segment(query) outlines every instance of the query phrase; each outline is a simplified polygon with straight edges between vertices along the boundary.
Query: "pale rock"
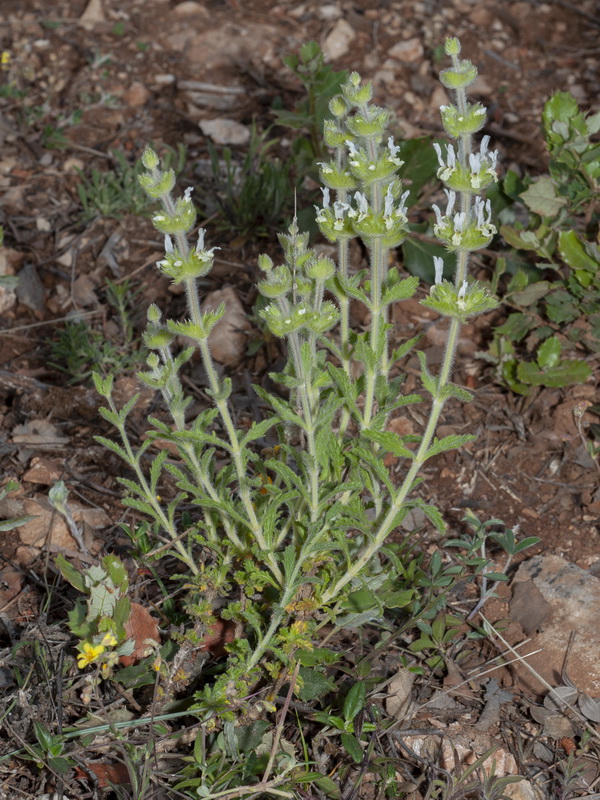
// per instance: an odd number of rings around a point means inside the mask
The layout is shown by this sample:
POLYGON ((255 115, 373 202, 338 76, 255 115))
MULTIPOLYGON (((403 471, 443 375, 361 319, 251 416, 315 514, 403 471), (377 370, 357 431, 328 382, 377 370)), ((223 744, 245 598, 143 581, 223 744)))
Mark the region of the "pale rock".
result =
POLYGON ((420 38, 416 37, 397 43, 388 50, 388 55, 397 60, 406 63, 414 63, 420 61, 424 55, 424 49, 420 38))
POLYGON ((34 457, 31 461, 29 469, 22 476, 23 480, 33 483, 51 486, 56 482, 60 480, 64 470, 64 466, 59 462, 50 458, 40 457, 34 457))
POLYGON ((171 73, 161 73, 154 75, 153 79, 154 83, 159 86, 164 86, 173 84, 176 80, 176 76, 171 73))
POLYGON ((124 102, 130 107, 141 107, 147 102, 151 94, 144 84, 139 81, 134 81, 126 91, 123 96, 124 102))
POLYGON ((199 126, 203 133, 214 141, 217 145, 242 145, 247 143, 250 139, 250 130, 245 126, 235 120, 224 118, 217 118, 210 120, 204 120, 199 122, 199 126))
MULTIPOLYGON (((567 671, 570 679, 577 689, 594 697, 600 696, 600 664, 597 655, 600 650, 600 629, 597 624, 600 617, 600 580, 584 570, 556 555, 536 556, 521 564, 514 578, 513 585, 525 581, 532 581, 552 610, 551 616, 544 621, 542 629, 529 640, 527 647, 532 651, 542 650, 527 658, 527 663, 552 686, 560 685, 565 656, 569 652, 567 671)), ((530 692, 547 693, 547 687, 542 684, 522 664, 515 664, 521 685, 530 692)))
POLYGON ((317 13, 320 18, 327 21, 331 21, 339 19, 342 15, 342 9, 337 5, 330 4, 326 4, 319 7, 317 13))
POLYGON ((350 49, 351 44, 356 37, 356 33, 350 24, 345 19, 339 19, 336 23, 323 44, 323 50, 326 60, 334 61, 348 53, 350 49))
POLYGON ((101 0, 90 0, 79 20, 80 25, 87 30, 92 30, 97 25, 106 22, 106 18, 101 0))
POLYGON ((83 171, 85 165, 82 159, 72 156, 65 159, 62 166, 62 172, 76 172, 79 170, 83 171))
POLYGON ((487 28, 489 27, 493 19, 493 15, 490 10, 482 6, 478 6, 469 13, 469 18, 472 23, 478 27, 487 28))
POLYGON ((45 306, 46 291, 34 265, 30 263, 26 263, 19 272, 19 282, 16 288, 16 294, 20 303, 35 311, 43 311, 45 306))
POLYGON ((35 225, 37 230, 41 232, 49 232, 52 228, 50 221, 46 217, 40 216, 35 217, 35 225))
POLYGON ((11 288, 0 285, 0 315, 4 314, 11 310, 16 305, 17 299, 16 292, 11 288))
POLYGON ((494 91, 481 74, 479 74, 469 88, 469 92, 473 93, 475 95, 485 96, 486 97, 492 95, 494 91))
POLYGON ((192 0, 185 0, 174 7, 173 14, 178 17, 201 16, 206 19, 210 18, 210 14, 206 8, 201 4, 192 0))
POLYGON ((444 87, 440 86, 436 86, 431 95, 429 100, 429 104, 431 108, 439 109, 441 106, 445 106, 449 104, 449 99, 444 87))
POLYGON ((246 333, 251 327, 241 302, 232 287, 227 287, 212 292, 207 295, 202 304, 202 311, 215 311, 223 302, 225 306, 225 314, 211 331, 208 341, 211 353, 216 362, 226 365, 233 365, 241 360, 246 350, 248 338, 246 333))
MULTIPOLYGON (((15 261, 14 255, 11 258, 11 254, 17 254, 22 257, 18 252, 9 248, 0 248, 0 276, 9 276, 14 275, 15 271, 13 264, 15 261)), ((17 297, 15 290, 4 286, 0 286, 0 315, 10 310, 16 305, 17 297)))
POLYGON ((543 800, 546 796, 545 792, 542 791, 534 786, 530 781, 524 779, 520 781, 506 786, 502 788, 503 795, 514 800, 543 800))
MULTIPOLYGON (((47 546, 60 549, 79 551, 79 546, 71 534, 64 518, 51 506, 46 496, 37 495, 33 498, 24 498, 18 499, 6 498, 0 502, 0 518, 10 518, 31 515, 32 519, 16 529, 23 544, 40 548, 47 546)), ((68 505, 75 522, 93 529, 106 528, 111 524, 110 518, 105 511, 84 506, 75 501, 69 501, 68 505)))
POLYGON ((98 306, 99 300, 95 292, 96 283, 88 274, 82 274, 74 282, 72 286, 72 292, 74 301, 76 306, 81 307, 98 306))

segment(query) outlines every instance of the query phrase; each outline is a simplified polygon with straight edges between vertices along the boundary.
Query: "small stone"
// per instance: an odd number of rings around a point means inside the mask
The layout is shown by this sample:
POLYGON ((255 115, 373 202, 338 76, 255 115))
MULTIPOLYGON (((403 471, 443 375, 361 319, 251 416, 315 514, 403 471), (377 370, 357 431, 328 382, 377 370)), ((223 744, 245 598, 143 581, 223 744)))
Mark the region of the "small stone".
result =
POLYGON ((63 172, 75 172, 79 170, 83 171, 85 165, 82 159, 75 157, 68 157, 63 163, 62 168, 63 172))
POLYGON ((436 86, 432 93, 430 97, 429 104, 430 108, 438 109, 442 106, 449 105, 449 99, 444 87, 440 86, 436 86))
POLYGON ((123 99, 126 104, 131 107, 141 107, 147 102, 151 94, 144 84, 138 81, 134 81, 124 94, 123 99))
POLYGON ((170 85, 174 83, 176 79, 175 75, 171 73, 162 73, 154 76, 153 80, 155 84, 161 86, 170 85))
POLYGON ((35 220, 36 230, 43 232, 49 232, 52 228, 50 221, 46 217, 38 216, 35 220))
POLYGON ((91 30, 99 24, 106 22, 106 18, 102 4, 102 0, 90 0, 79 20, 80 25, 87 30, 91 30))
POLYGON ((73 298, 77 306, 87 307, 99 305, 99 300, 95 292, 96 283, 88 274, 82 274, 74 282, 72 288, 73 298))
POLYGON ((339 19, 342 15, 342 9, 336 5, 328 4, 320 7, 317 12, 319 17, 324 20, 331 21, 339 19))
POLYGON ((492 21, 493 16, 489 9, 481 6, 478 6, 470 12, 469 17, 471 22, 479 27, 488 28, 492 21))
POLYGON ((339 19, 325 40, 323 46, 323 50, 326 60, 334 61, 341 57, 349 52, 351 43, 356 37, 356 32, 345 19, 339 19))
POLYGON ((43 311, 46 297, 46 291, 42 282, 33 264, 27 262, 19 273, 19 282, 16 289, 17 297, 20 303, 35 311, 43 311))
POLYGON ((474 82, 469 86, 469 91, 475 95, 486 96, 490 96, 494 91, 490 85, 487 82, 484 77, 480 73, 476 78, 474 82))
POLYGON ((204 120, 199 122, 199 126, 203 133, 211 138, 216 144, 223 145, 231 144, 234 145, 242 145, 247 143, 250 139, 250 132, 248 128, 235 120, 223 118, 216 118, 211 120, 204 120))
POLYGON ((173 10, 174 15, 179 17, 200 16, 207 18, 210 16, 208 10, 201 4, 192 0, 187 0, 175 6, 173 10))
POLYGON ((395 59, 405 63, 414 63, 420 61, 424 55, 424 50, 422 42, 417 36, 413 38, 399 42, 388 51, 388 55, 395 59))

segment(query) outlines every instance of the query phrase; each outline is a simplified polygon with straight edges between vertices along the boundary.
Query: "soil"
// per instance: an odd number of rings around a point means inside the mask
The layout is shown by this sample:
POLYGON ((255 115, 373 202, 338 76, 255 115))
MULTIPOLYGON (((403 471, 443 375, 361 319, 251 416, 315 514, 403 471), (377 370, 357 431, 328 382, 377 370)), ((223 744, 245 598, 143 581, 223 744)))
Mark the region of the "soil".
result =
MULTIPOLYGON (((442 134, 438 108, 447 98, 437 79, 444 37, 455 34, 480 73, 473 95, 490 109, 486 129, 500 153, 503 168, 543 175, 547 162, 539 125, 544 101, 556 90, 571 91, 586 109, 599 110, 598 3, 586 0, 577 3, 491 0, 415 1, 335 0, 331 3, 237 0, 174 3, 167 0, 38 0, 4 0, 0 25, 1 47, 8 55, 0 73, 0 85, 20 90, 0 97, 0 219, 5 231, 5 272, 22 274, 17 303, 2 313, 0 336, 0 453, 3 482, 14 477, 22 483, 16 500, 41 499, 55 480, 63 478, 82 506, 104 512, 101 522, 90 524, 90 536, 125 549, 127 541, 116 527, 125 512, 119 501, 118 462, 92 438, 110 431, 97 414, 95 396, 89 385, 68 385, 68 376, 53 367, 50 344, 67 317, 87 320, 107 337, 115 336, 116 316, 106 302, 106 285, 131 283, 140 309, 155 301, 175 314, 182 302, 153 268, 163 246, 147 218, 127 214, 119 220, 96 214, 82 223, 78 187, 82 177, 115 166, 111 151, 121 150, 132 164, 148 143, 187 148, 185 183, 196 183, 196 198, 203 190, 189 168, 208 158, 207 139, 198 124, 222 116, 248 127, 271 125, 274 102, 291 109, 302 96, 300 85, 281 60, 312 38, 335 56, 334 68, 355 70, 374 82, 376 100, 396 112, 398 131, 406 137, 442 134), (339 44, 340 19, 345 21, 348 45, 339 44), (238 87, 238 93, 225 93, 218 87, 238 87)), ((483 519, 496 518, 541 542, 527 553, 554 553, 592 572, 600 566, 600 496, 598 472, 577 434, 572 410, 581 401, 599 402, 594 381, 564 389, 539 389, 522 398, 495 383, 490 366, 476 356, 502 311, 465 328, 455 378, 476 392, 473 404, 448 406, 441 434, 474 432, 478 440, 462 449, 436 458, 426 478, 430 499, 441 508, 451 531, 459 531, 466 508, 483 519)), ((272 231, 261 241, 222 234, 207 220, 207 241, 221 246, 206 292, 233 286, 246 312, 251 314, 259 251, 276 252, 272 231)), ((1 534, 0 554, 21 576, 12 624, 22 624, 35 617, 38 587, 23 572, 39 574, 49 550, 35 547, 42 541, 24 541, 17 530, 1 534)), ((429 362, 439 361, 443 324, 412 300, 399 308, 395 320, 398 341, 423 331, 429 362)), ((243 416, 246 382, 260 381, 279 355, 271 345, 230 368, 243 416)), ((418 408, 396 424, 417 431, 424 420, 418 408)), ((74 547, 67 533, 52 537, 50 551, 74 547)), ((408 391, 417 387, 416 362, 408 361, 408 391)), ((190 377, 203 403, 202 378, 197 367, 190 377)), ((125 398, 136 383, 123 375, 118 385, 125 398)), ((137 333, 144 328, 143 314, 132 315, 137 333)), ((289 138, 289 131, 273 127, 272 134, 289 138)), ((245 149, 232 145, 235 158, 245 149)))

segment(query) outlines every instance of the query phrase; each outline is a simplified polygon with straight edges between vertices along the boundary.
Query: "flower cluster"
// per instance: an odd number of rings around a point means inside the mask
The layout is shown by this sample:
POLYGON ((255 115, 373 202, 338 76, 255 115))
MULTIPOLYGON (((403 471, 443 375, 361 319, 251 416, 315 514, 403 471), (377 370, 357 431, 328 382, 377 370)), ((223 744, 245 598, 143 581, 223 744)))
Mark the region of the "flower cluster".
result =
POLYGON ((454 284, 443 280, 444 263, 442 258, 434 257, 435 282, 428 298, 422 303, 459 322, 496 307, 497 301, 479 284, 468 282, 468 256, 471 252, 488 246, 496 232, 492 219, 491 202, 476 194, 497 180, 498 151, 489 151, 490 136, 483 136, 477 153, 472 150, 472 135, 482 128, 487 111, 480 105, 467 104, 465 88, 477 78, 477 68, 469 61, 459 59, 460 45, 457 39, 447 39, 445 48, 452 61, 452 67, 439 74, 443 84, 456 92, 456 105, 441 106, 442 122, 447 133, 458 141, 458 146, 434 144, 439 166, 437 175, 444 184, 447 201, 445 212, 441 211, 438 205, 432 205, 436 219, 433 228, 435 234, 450 252, 455 253, 457 261, 454 284))
POLYGON ((433 144, 440 166, 437 175, 449 188, 455 191, 469 191, 474 190, 479 191, 497 180, 497 167, 498 151, 488 152, 490 137, 485 135, 481 142, 479 154, 469 153, 469 159, 468 168, 458 161, 453 144, 446 144, 446 157, 443 156, 441 147, 438 143, 433 144))

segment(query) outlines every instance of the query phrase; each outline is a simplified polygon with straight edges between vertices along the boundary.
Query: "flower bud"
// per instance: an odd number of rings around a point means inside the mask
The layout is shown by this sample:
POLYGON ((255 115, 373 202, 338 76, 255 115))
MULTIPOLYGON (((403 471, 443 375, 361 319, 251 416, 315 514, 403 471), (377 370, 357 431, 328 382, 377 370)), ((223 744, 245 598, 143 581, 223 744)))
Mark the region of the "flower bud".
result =
POLYGON ((330 100, 329 105, 329 109, 332 115, 337 118, 341 118, 348 112, 348 108, 347 104, 342 95, 337 95, 330 100))
POLYGON ((146 169, 153 170, 157 168, 159 164, 159 159, 157 155, 151 148, 147 147, 144 152, 142 156, 142 164, 146 169))
POLYGON ((461 51, 461 45, 459 39, 455 37, 450 37, 446 39, 445 46, 445 53, 449 56, 458 56, 461 51))
POLYGON ((162 314, 159 308, 156 304, 152 303, 148 308, 147 313, 147 318, 150 323, 156 324, 160 321, 162 314))

